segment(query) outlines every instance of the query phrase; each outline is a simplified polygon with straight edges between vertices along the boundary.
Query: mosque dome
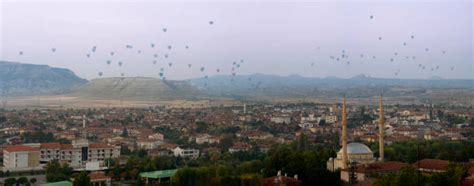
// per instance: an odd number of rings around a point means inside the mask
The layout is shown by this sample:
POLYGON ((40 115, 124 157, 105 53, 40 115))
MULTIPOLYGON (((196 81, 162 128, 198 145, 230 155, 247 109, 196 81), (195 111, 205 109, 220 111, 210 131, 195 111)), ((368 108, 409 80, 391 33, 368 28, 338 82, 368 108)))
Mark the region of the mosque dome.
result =
MULTIPOLYGON (((364 144, 360 143, 352 142, 354 143, 351 143, 347 144, 347 153, 350 154, 371 154, 373 153, 369 147, 364 144)), ((337 153, 341 153, 342 155, 342 147, 341 150, 337 153)))

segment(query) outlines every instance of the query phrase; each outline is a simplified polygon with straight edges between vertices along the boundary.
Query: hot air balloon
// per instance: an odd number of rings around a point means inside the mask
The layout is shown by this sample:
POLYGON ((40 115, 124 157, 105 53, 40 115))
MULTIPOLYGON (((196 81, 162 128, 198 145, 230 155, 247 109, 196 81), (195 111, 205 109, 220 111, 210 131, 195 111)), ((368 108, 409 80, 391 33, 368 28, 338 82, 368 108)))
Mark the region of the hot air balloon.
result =
POLYGON ((167 32, 167 28, 163 28, 163 30, 162 28, 163 32, 167 32))
POLYGON ((23 55, 24 54, 23 51, 19 51, 19 55, 23 55))
POLYGON ((380 40, 382 40, 382 37, 377 38, 380 40))
POLYGON ((168 58, 168 54, 163 55, 166 57, 164 58, 168 58))
POLYGON ((150 44, 151 48, 154 48, 156 46, 154 45, 156 44, 152 43, 150 44))
POLYGON ((201 67, 200 70, 202 72, 206 69, 203 67, 201 67))
POLYGON ((100 77, 104 74, 102 72, 98 72, 98 74, 100 77))
POLYGON ((153 64, 156 65, 157 61, 155 60, 153 60, 153 64))
POLYGON ((414 39, 416 37, 413 35, 411 35, 411 39, 414 39))
POLYGON ((209 25, 213 25, 214 23, 214 21, 209 21, 209 25))
POLYGON ((192 64, 188 64, 188 68, 191 68, 192 66, 192 64))
POLYGON ((158 54, 154 54, 153 57, 156 58, 158 57, 158 54))
POLYGON ((51 51, 54 53, 56 50, 56 48, 52 48, 51 51))
POLYGON ((117 65, 122 66, 122 62, 121 61, 117 63, 119 64, 117 65))
POLYGON ((107 60, 106 64, 107 62, 107 65, 109 65, 111 64, 111 60, 107 60))
POLYGON ((174 64, 170 62, 169 64, 168 62, 169 67, 170 67, 174 64))
POLYGON ((370 15, 370 19, 373 19, 375 17, 372 15, 370 15))
POLYGON ((90 58, 90 54, 86 54, 86 57, 89 58, 90 58))
POLYGON ((220 69, 216 69, 216 72, 219 73, 220 71, 220 69))
POLYGON ((110 52, 110 55, 113 56, 114 54, 114 52, 110 52))

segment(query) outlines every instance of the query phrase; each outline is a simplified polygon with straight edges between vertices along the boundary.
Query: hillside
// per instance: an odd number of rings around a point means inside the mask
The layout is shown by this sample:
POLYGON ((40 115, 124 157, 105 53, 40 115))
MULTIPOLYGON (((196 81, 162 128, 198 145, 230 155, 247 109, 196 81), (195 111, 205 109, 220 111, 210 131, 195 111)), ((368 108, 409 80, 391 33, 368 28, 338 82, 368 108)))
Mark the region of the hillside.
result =
POLYGON ((14 96, 46 94, 59 94, 68 92, 73 88, 87 83, 87 80, 82 79, 74 74, 71 70, 60 68, 56 68, 45 65, 23 64, 23 63, 0 61, 0 95, 5 96, 14 96))
POLYGON ((121 78, 117 77, 115 78, 103 78, 91 80, 90 82, 74 90, 70 95, 82 98, 95 99, 123 99, 146 100, 166 100, 190 98, 196 98, 204 95, 202 92, 184 81, 176 81, 168 80, 164 81, 156 78, 146 77, 133 77, 121 78))
POLYGON ((352 97, 371 97, 382 93, 388 96, 414 96, 426 93, 430 90, 449 89, 455 89, 472 90, 474 87, 474 81, 466 79, 455 80, 451 79, 395 79, 373 78, 361 75, 346 79, 334 77, 319 78, 303 77, 298 75, 282 76, 258 74, 231 77, 226 75, 216 76, 212 76, 207 79, 203 78, 192 79, 190 83, 199 88, 205 88, 210 95, 217 96, 232 97, 236 98, 245 97, 276 96, 290 97, 307 96, 327 97, 338 96, 345 94, 352 97))

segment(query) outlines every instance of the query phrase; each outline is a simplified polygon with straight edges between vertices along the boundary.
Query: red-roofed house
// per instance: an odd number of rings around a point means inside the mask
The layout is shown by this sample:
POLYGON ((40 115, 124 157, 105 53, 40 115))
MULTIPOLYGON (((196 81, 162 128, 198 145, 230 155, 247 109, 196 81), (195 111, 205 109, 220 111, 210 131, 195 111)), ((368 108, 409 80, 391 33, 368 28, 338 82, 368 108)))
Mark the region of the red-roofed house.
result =
POLYGON ((412 164, 414 167, 421 171, 426 172, 444 172, 448 166, 449 165, 449 161, 436 159, 424 159, 422 160, 421 160, 412 164))

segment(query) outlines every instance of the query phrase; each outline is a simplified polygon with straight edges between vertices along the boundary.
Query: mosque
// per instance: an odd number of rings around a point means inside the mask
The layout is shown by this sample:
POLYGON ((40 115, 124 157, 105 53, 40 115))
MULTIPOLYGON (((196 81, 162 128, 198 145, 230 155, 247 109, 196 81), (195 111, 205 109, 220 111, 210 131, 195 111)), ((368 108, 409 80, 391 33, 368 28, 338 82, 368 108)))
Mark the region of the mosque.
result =
POLYGON ((327 162, 327 169, 334 172, 339 169, 344 169, 348 167, 348 163, 354 162, 358 164, 369 164, 377 162, 377 161, 382 162, 384 161, 384 119, 384 111, 383 107, 382 96, 380 96, 379 126, 379 159, 374 158, 374 155, 370 148, 364 144, 354 142, 347 144, 347 129, 346 106, 346 97, 343 98, 342 119, 342 147, 335 158, 330 158, 327 162))

